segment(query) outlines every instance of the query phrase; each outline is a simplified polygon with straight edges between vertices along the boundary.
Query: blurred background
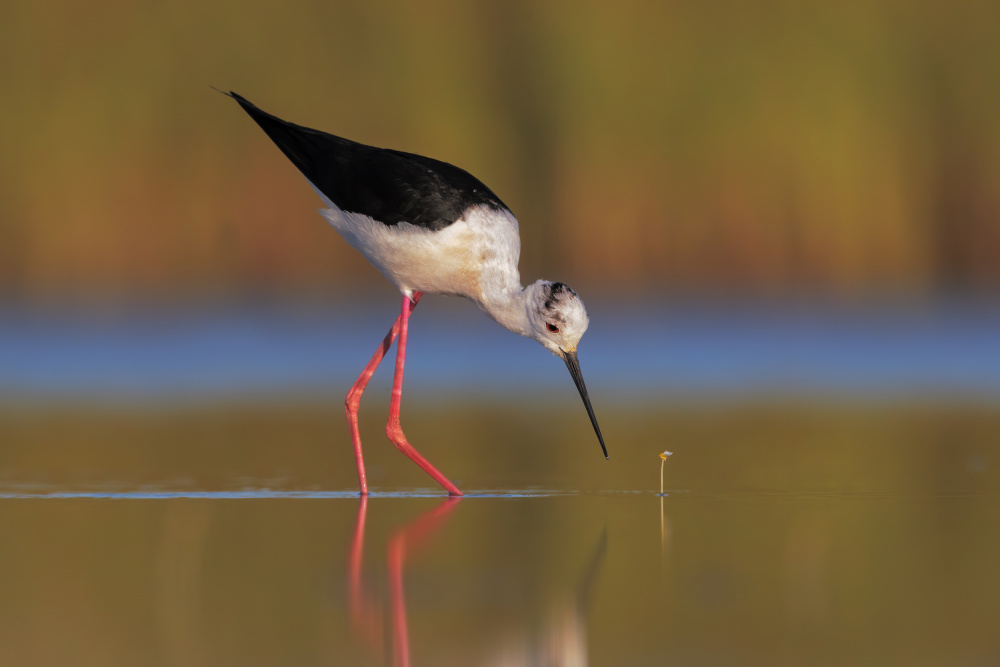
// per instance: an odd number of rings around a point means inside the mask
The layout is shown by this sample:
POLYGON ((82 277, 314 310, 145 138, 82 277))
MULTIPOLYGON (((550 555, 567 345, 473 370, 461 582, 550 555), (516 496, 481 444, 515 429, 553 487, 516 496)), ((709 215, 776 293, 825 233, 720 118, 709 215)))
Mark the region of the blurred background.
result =
MULTIPOLYGON (((462 505, 444 539, 447 569, 418 573, 410 590, 417 643, 450 598, 451 618, 441 647, 487 642, 497 613, 512 627, 543 617, 559 572, 581 572, 605 533, 608 557, 597 580, 590 647, 610 665, 628 644, 638 664, 663 664, 663 655, 718 656, 716 663, 850 664, 992 664, 1000 653, 994 633, 1000 590, 997 490, 1000 474, 1000 4, 975 1, 574 2, 550 0, 50 2, 5 1, 0 6, 0 540, 3 656, 22 664, 224 664, 245 645, 261 647, 254 664, 334 664, 350 637, 342 608, 343 561, 357 506, 341 498, 301 507, 290 500, 77 500, 72 494, 353 491, 357 484, 341 400, 398 312, 399 294, 314 212, 322 204, 296 170, 234 102, 209 88, 232 89, 277 116, 366 143, 424 154, 467 168, 500 196, 521 221, 522 281, 562 280, 581 292, 592 319, 579 356, 612 459, 605 461, 564 365, 534 343, 503 331, 463 300, 429 296, 413 314, 402 419, 411 441, 464 490, 547 489, 608 493, 657 490, 660 450, 669 449, 666 504, 646 495, 462 505), (34 494, 69 494, 62 500, 22 500, 34 494)), ((376 492, 429 487, 430 481, 383 440, 392 363, 377 373, 361 410, 370 485, 376 492)), ((372 501, 377 555, 386 536, 431 504, 372 501)))
MULTIPOLYGON (((495 1, 110 4, 94 7, 7 2, 0 12, 0 70, 5 91, 0 138, 0 399, 22 435, 40 428, 24 416, 53 408, 166 411, 215 403, 319 406, 340 440, 339 401, 398 310, 394 290, 313 211, 320 203, 305 181, 233 102, 209 88, 234 89, 280 117, 362 141, 437 157, 469 169, 503 198, 522 222, 522 279, 554 278, 573 284, 587 300, 593 322, 580 354, 598 407, 613 424, 622 409, 764 403, 970 405, 992 420, 1000 391, 1000 85, 999 9, 990 3, 879 2, 795 3, 525 2, 495 1)), ((480 406, 564 405, 587 430, 565 371, 542 350, 495 327, 465 302, 437 297, 417 313, 408 384, 414 401, 442 409, 459 399, 480 406)))
POLYGON ((916 296, 995 291, 1000 282, 1000 101, 997 11, 991 4, 885 1, 811 4, 668 3, 458 2, 173 3, 167 8, 115 3, 100 13, 65 2, 57 12, 26 1, 6 3, 3 12, 3 106, 0 286, 6 299, 65 303, 104 300, 259 296, 287 292, 339 295, 367 288, 362 261, 307 210, 316 203, 308 186, 239 110, 207 87, 232 88, 279 116, 369 143, 431 155, 465 167, 496 190, 522 220, 524 275, 569 275, 592 295, 639 291, 677 295, 916 296))
MULTIPOLYGON (((988 3, 881 2, 795 3, 538 3, 498 1, 112 4, 103 8, 10 1, 0 11, 0 70, 5 90, 0 138, 0 396, 11 420, 57 404, 117 411, 185 409, 210 402, 329 406, 334 422, 341 398, 398 310, 394 290, 313 211, 320 203, 305 181, 233 102, 209 88, 234 89, 278 116, 368 143, 425 154, 463 166, 496 191, 521 220, 523 281, 545 278, 567 281, 585 297, 593 322, 580 354, 599 409, 766 402, 972 404, 992 415, 1000 390, 1000 85, 999 9, 988 3)), ((466 302, 428 298, 415 321, 409 395, 439 408, 459 400, 479 404, 562 404, 579 412, 565 371, 536 346, 498 329, 466 302)), ((391 373, 383 371, 374 385, 385 390, 391 373)))
POLYGON ((994 292, 1000 283, 1000 96, 997 10, 989 3, 885 2, 838 3, 668 3, 458 2, 172 3, 168 8, 113 3, 100 13, 65 2, 57 12, 30 2, 7 2, 3 10, 3 106, 0 286, 6 299, 57 302, 165 298, 241 297, 304 292, 339 296, 370 287, 362 261, 308 210, 318 203, 301 177, 233 104, 207 88, 233 89, 281 117, 370 143, 431 155, 465 167, 498 192, 522 221, 524 276, 566 275, 590 294, 632 293, 872 297, 994 292))

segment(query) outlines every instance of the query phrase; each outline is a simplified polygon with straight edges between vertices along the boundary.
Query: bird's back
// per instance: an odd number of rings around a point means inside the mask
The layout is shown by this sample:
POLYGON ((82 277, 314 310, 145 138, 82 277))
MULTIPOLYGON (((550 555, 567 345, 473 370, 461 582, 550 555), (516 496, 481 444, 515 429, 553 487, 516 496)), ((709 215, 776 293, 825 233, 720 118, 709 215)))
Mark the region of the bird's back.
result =
POLYGON ((229 93, 302 173, 316 189, 343 211, 365 215, 382 224, 392 226, 404 222, 437 232, 460 219, 472 207, 485 206, 500 211, 509 210, 494 193, 471 174, 451 164, 411 153, 373 147, 285 121, 263 111, 236 93, 229 93))

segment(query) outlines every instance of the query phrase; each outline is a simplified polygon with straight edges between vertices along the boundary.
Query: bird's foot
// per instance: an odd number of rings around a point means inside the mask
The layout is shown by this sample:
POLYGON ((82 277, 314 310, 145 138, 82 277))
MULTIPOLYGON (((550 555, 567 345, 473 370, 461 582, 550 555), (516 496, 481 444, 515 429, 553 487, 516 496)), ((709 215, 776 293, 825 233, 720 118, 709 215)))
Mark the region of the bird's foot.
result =
POLYGON ((412 460, 426 472, 448 492, 450 496, 460 496, 465 495, 412 446, 408 442, 398 422, 389 421, 386 427, 386 435, 396 448, 412 460))

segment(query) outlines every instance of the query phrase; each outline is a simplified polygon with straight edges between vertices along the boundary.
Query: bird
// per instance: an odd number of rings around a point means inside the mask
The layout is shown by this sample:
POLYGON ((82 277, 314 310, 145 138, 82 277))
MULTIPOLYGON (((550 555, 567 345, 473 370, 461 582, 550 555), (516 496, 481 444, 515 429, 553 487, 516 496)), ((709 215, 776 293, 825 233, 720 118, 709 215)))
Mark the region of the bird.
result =
POLYGON ((370 379, 397 336, 396 363, 386 433, 392 443, 454 497, 464 494, 409 443, 399 422, 409 317, 424 294, 456 295, 472 301, 503 328, 536 341, 564 361, 579 392, 606 459, 609 455, 578 362, 577 347, 590 322, 580 295, 564 283, 540 280, 522 287, 518 266, 520 243, 518 220, 496 194, 468 172, 449 163, 416 154, 371 146, 289 122, 264 111, 233 91, 219 91, 236 101, 310 183, 326 207, 318 211, 343 238, 383 274, 402 294, 401 312, 345 398, 345 410, 351 433, 361 496, 367 496, 368 488, 358 423, 359 401, 370 379))

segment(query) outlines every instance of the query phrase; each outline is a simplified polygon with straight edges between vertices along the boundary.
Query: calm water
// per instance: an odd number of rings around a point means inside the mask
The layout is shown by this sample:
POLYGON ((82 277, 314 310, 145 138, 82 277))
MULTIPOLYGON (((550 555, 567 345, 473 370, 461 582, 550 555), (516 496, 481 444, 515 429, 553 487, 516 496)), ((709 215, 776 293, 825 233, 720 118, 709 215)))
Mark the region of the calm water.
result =
POLYGON ((604 461, 581 407, 538 411, 524 405, 428 407, 417 398, 403 419, 411 439, 470 495, 450 502, 384 440, 377 399, 362 422, 373 495, 366 503, 354 496, 355 480, 345 427, 338 407, 273 405, 130 410, 43 406, 3 414, 0 424, 0 664, 35 665, 812 665, 988 665, 1000 662, 1000 411, 987 407, 840 408, 772 405, 603 411, 611 461, 604 461), (660 449, 675 451, 666 468, 667 496, 658 496, 660 449))
POLYGON ((424 497, 284 498, 246 493, 240 497, 151 498, 147 497, 4 499, 0 505, 0 587, 4 598, 0 661, 22 665, 639 665, 826 664, 989 665, 1000 659, 997 606, 1000 601, 1000 547, 994 533, 1000 514, 997 499, 966 495, 823 495, 795 496, 620 493, 602 494, 497 494, 454 501, 424 497))

